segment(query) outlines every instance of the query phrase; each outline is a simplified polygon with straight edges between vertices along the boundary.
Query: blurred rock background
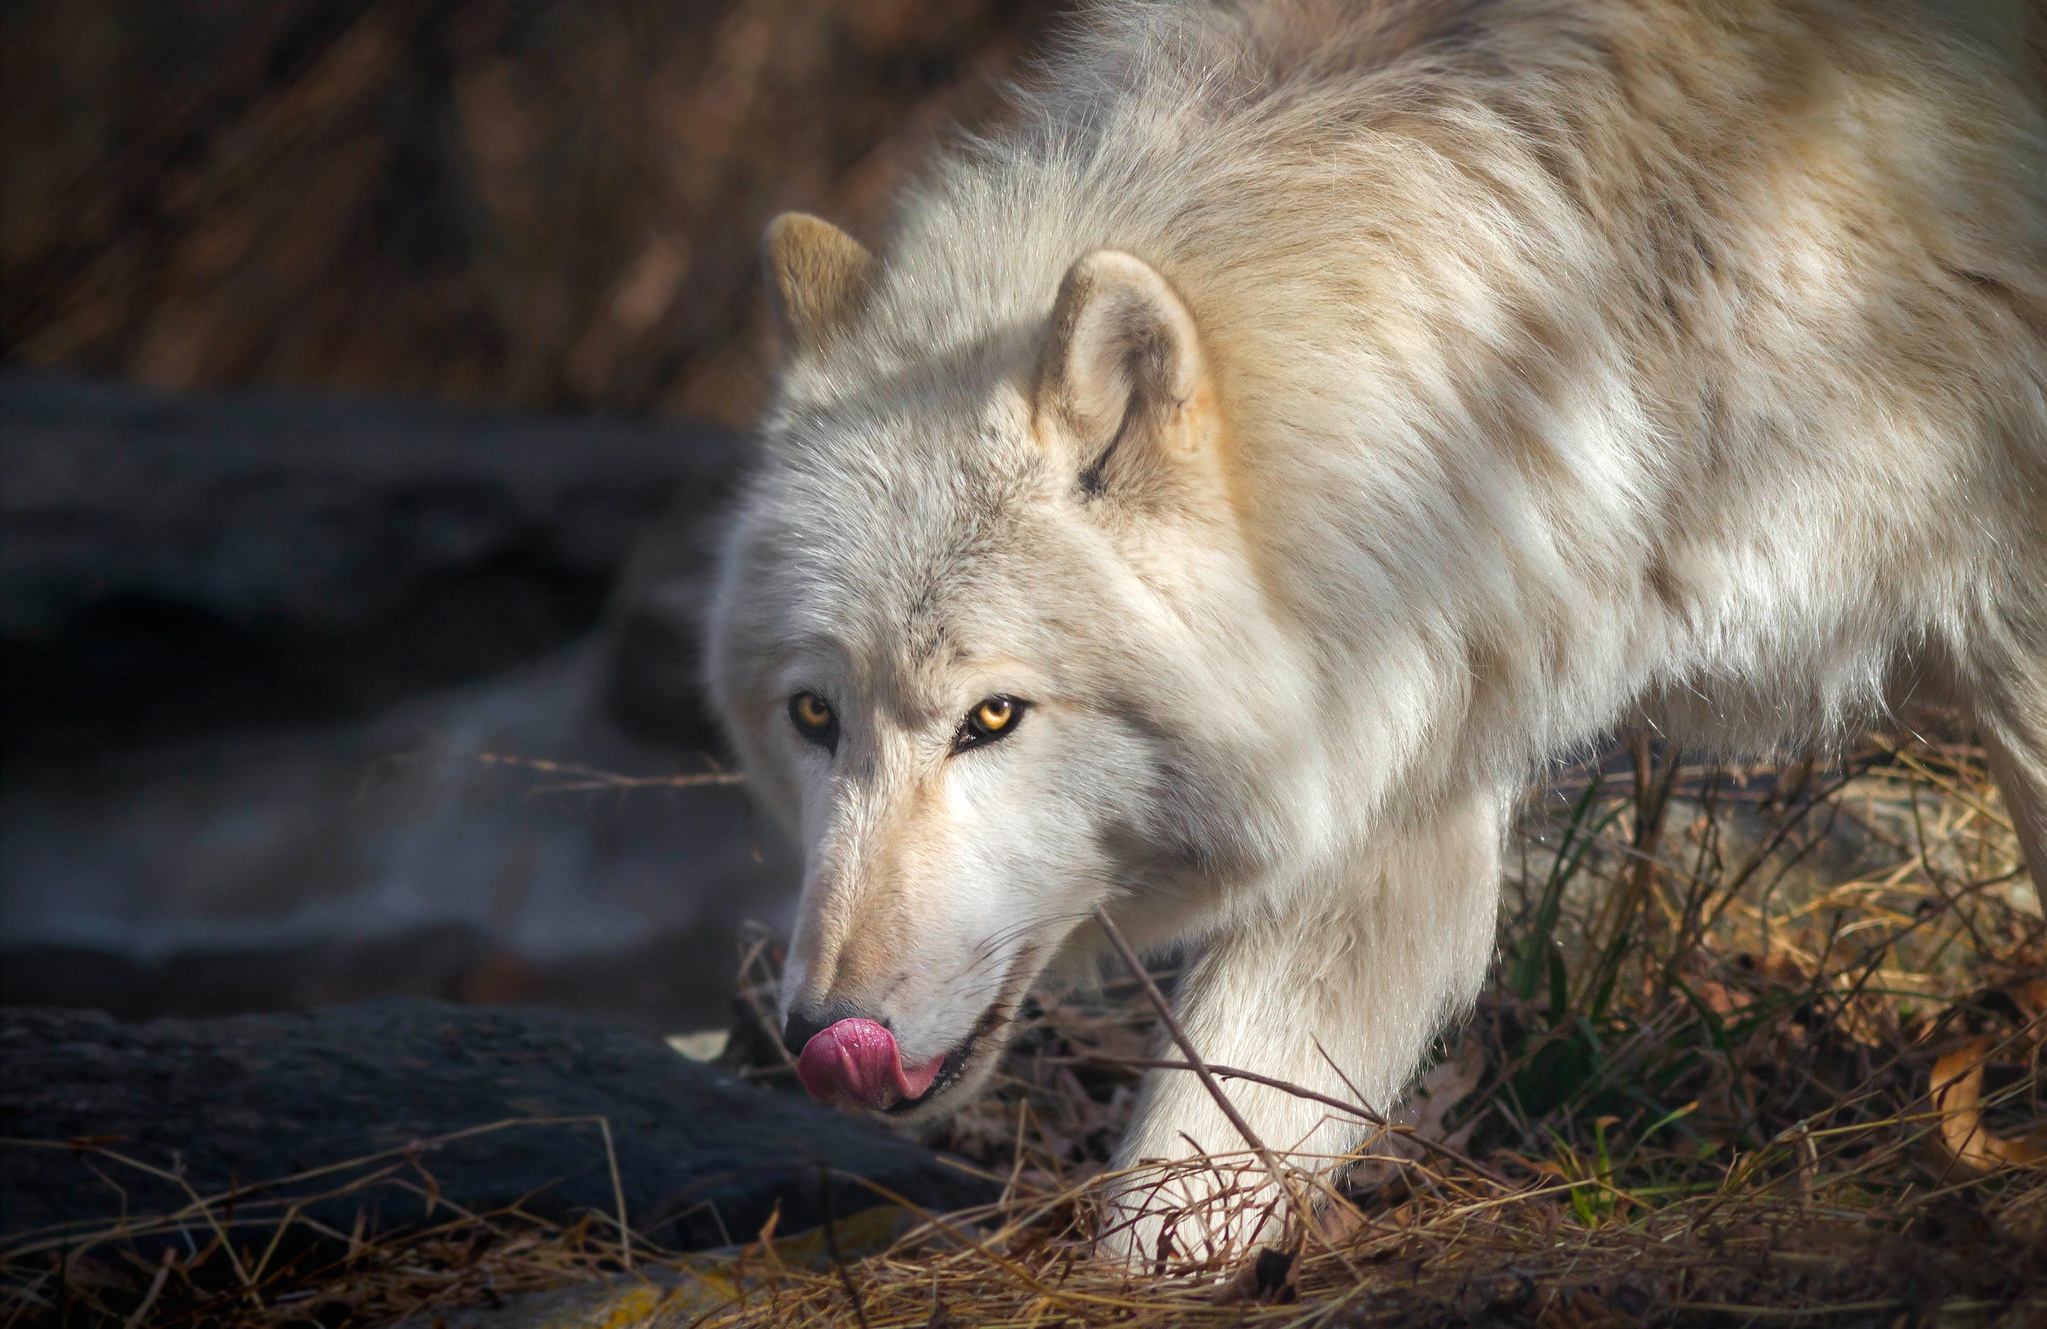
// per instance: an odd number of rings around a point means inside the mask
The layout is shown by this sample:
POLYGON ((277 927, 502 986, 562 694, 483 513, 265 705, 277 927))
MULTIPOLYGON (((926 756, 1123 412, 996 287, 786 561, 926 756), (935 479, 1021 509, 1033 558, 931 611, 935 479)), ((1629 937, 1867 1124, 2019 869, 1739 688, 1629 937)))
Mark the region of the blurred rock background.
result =
POLYGON ((764 398, 771 354, 755 269, 756 236, 774 212, 804 207, 880 240, 893 190, 952 126, 985 127, 1062 6, 964 0, 85 0, 54 6, 7 0, 0 18, 0 644, 6 674, 0 768, 0 1000, 95 1006, 128 1016, 291 1007, 389 992, 563 1005, 671 1029, 718 1021, 742 919, 785 915, 795 867, 735 788, 645 785, 712 769, 715 751, 692 687, 704 524, 744 456, 743 430, 764 398), (633 786, 548 771, 535 761, 627 776, 633 786))

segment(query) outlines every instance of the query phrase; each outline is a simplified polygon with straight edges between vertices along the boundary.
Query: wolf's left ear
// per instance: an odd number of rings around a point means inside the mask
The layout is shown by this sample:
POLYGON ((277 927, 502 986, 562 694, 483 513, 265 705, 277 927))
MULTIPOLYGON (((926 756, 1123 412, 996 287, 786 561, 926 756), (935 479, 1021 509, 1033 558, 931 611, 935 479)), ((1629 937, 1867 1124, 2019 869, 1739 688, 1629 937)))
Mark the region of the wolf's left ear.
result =
POLYGON ((854 318, 871 288, 878 265, 872 252, 846 232, 819 217, 795 212, 778 215, 764 231, 762 247, 776 323, 782 338, 785 359, 817 349, 854 318))
POLYGON ((1214 399, 1199 335, 1188 309, 1172 286, 1153 267, 1125 252, 1099 249, 1080 258, 1066 274, 1056 300, 1038 372, 1035 407, 1050 416, 1078 446, 1081 485, 1086 492, 1169 483, 1208 454, 1215 429, 1214 399))

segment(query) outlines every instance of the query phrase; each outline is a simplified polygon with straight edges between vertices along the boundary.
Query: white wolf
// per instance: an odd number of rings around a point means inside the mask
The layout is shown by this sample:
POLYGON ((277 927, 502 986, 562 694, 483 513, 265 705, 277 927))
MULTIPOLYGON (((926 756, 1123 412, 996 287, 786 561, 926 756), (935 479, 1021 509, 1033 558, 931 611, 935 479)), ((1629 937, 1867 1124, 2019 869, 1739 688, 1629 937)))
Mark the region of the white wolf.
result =
MULTIPOLYGON (((1101 904, 1139 947, 1198 946, 1178 1012, 1201 1055, 1341 1098, 1395 1101, 1444 1018, 1475 994, 1493 951, 1503 828, 1532 771, 1634 720, 1696 745, 1755 750, 1816 741, 1914 691, 1964 705, 1984 736, 2036 882, 2047 881, 2047 142, 2037 5, 1901 0, 1310 1, 1116 5, 1067 46, 1009 132, 953 150, 913 192, 881 257, 814 217, 779 218, 765 244, 787 356, 759 463, 727 537, 708 635, 710 687, 758 797, 794 828, 808 865, 781 1001, 806 1080, 821 1095, 914 1117, 975 1091, 1032 983, 1092 966, 1101 904)), ((1146 1084, 1122 1163, 1243 1147, 1193 1075, 1160 1071, 1146 1084)), ((1237 1081, 1232 1101, 1272 1149, 1341 1156, 1358 1128, 1310 1100, 1237 1081)), ((1160 1222, 1134 1188, 1117 1246, 1149 1256, 1160 1222)), ((1210 1222, 1208 1240, 1257 1239, 1257 1216, 1210 1222)))

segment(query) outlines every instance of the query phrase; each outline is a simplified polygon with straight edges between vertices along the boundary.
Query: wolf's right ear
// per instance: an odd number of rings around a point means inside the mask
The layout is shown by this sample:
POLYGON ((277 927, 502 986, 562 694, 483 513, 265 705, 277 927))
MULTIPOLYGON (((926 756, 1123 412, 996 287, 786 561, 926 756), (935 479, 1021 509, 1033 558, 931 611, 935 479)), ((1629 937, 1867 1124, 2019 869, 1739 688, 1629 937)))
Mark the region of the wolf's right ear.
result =
POLYGON ((1198 332, 1186 305, 1165 278, 1144 261, 1121 251, 1099 249, 1080 258, 1067 273, 1057 296, 1038 370, 1034 408, 1074 445, 1082 490, 1091 495, 1117 489, 1134 494, 1180 488, 1214 458, 1215 399, 1198 332))
POLYGON ((792 212, 779 215, 765 229, 762 244, 771 302, 786 359, 818 349, 857 314, 871 288, 878 265, 873 253, 847 232, 813 215, 792 212))

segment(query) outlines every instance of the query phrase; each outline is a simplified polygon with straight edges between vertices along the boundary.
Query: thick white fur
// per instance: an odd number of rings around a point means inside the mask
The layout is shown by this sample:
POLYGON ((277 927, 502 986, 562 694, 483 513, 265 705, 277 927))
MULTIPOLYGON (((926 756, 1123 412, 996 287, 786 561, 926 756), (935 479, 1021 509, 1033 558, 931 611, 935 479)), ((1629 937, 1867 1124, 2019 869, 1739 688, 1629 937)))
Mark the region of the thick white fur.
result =
MULTIPOLYGON (((880 262, 832 249, 764 428, 766 453, 732 527, 710 631, 710 683, 758 793, 800 836, 809 866, 783 1003, 888 1019, 909 1061, 941 1055, 981 1028, 971 1065, 928 1112, 970 1091, 999 1051, 1001 1022, 1046 967, 1083 970, 1100 940, 1084 918, 1104 901, 1134 942, 1203 948, 1178 1000, 1204 1057, 1386 1107, 1445 1018, 1475 993, 1492 953, 1502 829, 1530 772, 1633 720, 1724 750, 1813 743, 1917 690, 1974 710, 2039 880, 2047 847, 2047 123, 2019 28, 2033 6, 1868 0, 1585 0, 1348 4, 1110 6, 1047 72, 1019 129, 953 153, 910 197, 880 262), (1074 367, 1051 362, 1061 280, 1097 250, 1092 281, 1132 302, 1131 346, 1193 357, 1087 484, 1103 443, 1087 393, 1136 394, 1145 367, 1085 342, 1074 367), (1032 703, 1010 738, 951 751, 960 716, 991 693, 1032 703), (801 689, 827 697, 843 721, 836 755, 801 741, 784 712, 801 689)), ((1124 1162, 1242 1146, 1191 1075, 1161 1072, 1148 1083, 1124 1162)), ((1232 1097, 1272 1148, 1341 1155, 1356 1128, 1289 1094, 1240 1086, 1232 1097)), ((1256 1218, 1183 1224, 1178 1244, 1252 1239, 1256 1218)), ((1148 1258, 1162 1222, 1154 1213, 1111 1240, 1148 1258)))

